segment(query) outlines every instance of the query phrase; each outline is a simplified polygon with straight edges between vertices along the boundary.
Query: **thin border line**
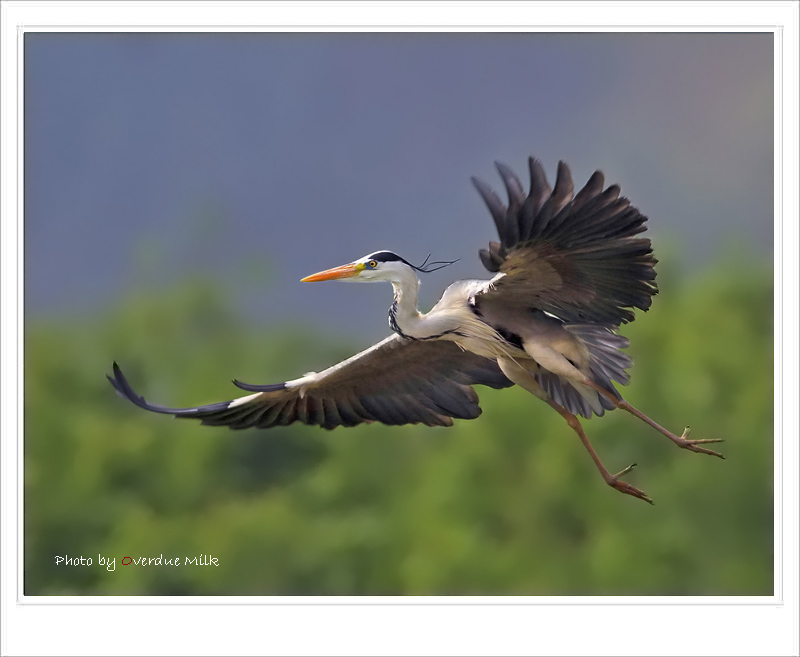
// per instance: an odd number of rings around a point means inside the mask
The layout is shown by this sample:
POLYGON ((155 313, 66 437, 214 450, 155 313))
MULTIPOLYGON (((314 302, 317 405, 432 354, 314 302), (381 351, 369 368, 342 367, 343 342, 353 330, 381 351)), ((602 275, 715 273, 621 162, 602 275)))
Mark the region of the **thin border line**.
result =
MULTIPOLYGON (((303 31, 340 33, 342 34, 380 31, 387 33, 412 31, 419 32, 428 32, 440 30, 446 33, 491 33, 495 30, 499 33, 553 33, 553 30, 569 30, 579 33, 594 33, 613 34, 637 32, 673 34, 684 32, 735 33, 739 29, 742 33, 765 32, 776 32, 783 29, 782 25, 771 24, 759 25, 730 25, 723 28, 718 25, 671 25, 654 27, 646 24, 635 24, 621 28, 617 24, 611 29, 591 29, 599 26, 583 25, 499 24, 488 27, 467 24, 461 25, 420 25, 406 24, 402 25, 366 24, 355 27, 351 25, 276 25, 266 24, 253 26, 235 24, 220 26, 208 26, 201 24, 187 26, 169 25, 133 25, 129 26, 99 25, 87 27, 74 25, 26 24, 17 27, 24 31, 51 30, 55 32, 76 33, 106 32, 117 29, 121 32, 164 32, 173 30, 178 33, 197 31, 206 33, 234 31, 238 34, 242 32, 303 31)), ((561 34, 566 32, 556 31, 561 34)))
MULTIPOLYGON (((779 119, 773 129, 774 157, 783 154, 782 133, 783 101, 783 51, 779 46, 783 44, 783 25, 754 26, 731 25, 727 26, 679 25, 659 25, 656 30, 650 25, 633 25, 606 31, 603 25, 582 26, 544 25, 493 25, 484 29, 474 25, 364 25, 358 27, 328 24, 324 25, 264 25, 250 26, 233 25, 197 26, 149 25, 123 26, 117 30, 121 33, 138 32, 192 34, 230 33, 233 29, 235 34, 252 33, 289 32, 295 33, 310 32, 342 34, 373 33, 377 31, 390 34, 394 33, 435 32, 441 29, 444 34, 476 34, 552 33, 554 28, 558 34, 581 33, 619 34, 638 33, 656 34, 705 33, 735 33, 737 29, 744 33, 772 33, 774 40, 774 52, 780 54, 772 60, 775 62, 773 100, 778 103, 779 119), (779 70, 780 78, 775 75, 779 70), (779 98, 775 98, 777 90, 779 98)), ((612 607, 645 606, 651 607, 694 606, 698 607, 719 606, 783 607, 783 545, 774 546, 780 553, 780 558, 773 561, 773 596, 764 596, 764 602, 739 602, 713 601, 707 602, 649 602, 645 601, 629 602, 464 602, 457 601, 464 596, 430 596, 456 598, 456 601, 439 602, 382 602, 378 601, 366 602, 257 602, 198 601, 206 597, 238 598, 243 596, 158 596, 155 601, 149 601, 150 596, 143 596, 140 602, 113 602, 114 596, 108 596, 111 600, 102 602, 82 602, 80 596, 62 596, 70 602, 36 602, 37 596, 26 596, 24 592, 24 514, 19 511, 24 505, 24 459, 20 457, 20 444, 22 444, 24 457, 24 394, 19 394, 17 408, 17 435, 23 438, 17 441, 18 496, 17 513, 18 545, 19 552, 17 574, 17 604, 23 606, 131 606, 275 606, 337 606, 379 606, 383 607, 396 606, 507 606, 511 607, 548 606, 612 607), (780 595, 776 594, 776 586, 780 587, 780 595), (780 577, 778 573, 780 562, 780 577)), ((114 32, 114 25, 100 25, 82 28, 72 25, 51 26, 47 25, 26 24, 17 26, 18 40, 17 88, 18 100, 16 127, 18 177, 17 182, 17 245, 19 261, 17 268, 17 276, 21 270, 23 274, 17 284, 18 331, 17 367, 19 391, 24 391, 24 373, 20 363, 20 354, 24 352, 24 303, 24 246, 23 242, 24 224, 24 147, 20 147, 20 124, 24 122, 24 35, 29 32, 88 34, 114 32)), ((781 510, 781 520, 773 534, 777 531, 783 540, 783 490, 778 488, 778 503, 773 506, 774 522, 777 505, 781 510)), ((778 165, 773 173, 773 180, 782 192, 782 180, 777 174, 783 171, 782 159, 778 159, 778 165)), ((778 473, 777 465, 773 459, 774 479, 772 492, 776 491, 777 480, 783 481, 782 472, 778 473)), ((775 204, 780 207, 780 214, 776 213, 777 207, 773 208, 773 226, 777 215, 783 218, 783 201, 782 196, 775 204)), ((782 415, 775 412, 778 396, 773 392, 774 415, 779 415, 782 429, 782 415)), ((778 276, 778 263, 773 261, 774 277, 778 276)), ((781 461, 783 456, 783 440, 779 440, 781 461)), ((782 376, 783 364, 775 357, 773 362, 777 361, 782 376)), ((783 238, 783 220, 778 230, 783 238)), ((773 447, 775 443, 777 433, 773 429, 773 447)), ((779 284, 782 293, 784 284, 780 279, 779 284)), ((783 320, 782 304, 778 304, 780 311, 783 320)), ((488 595, 487 598, 504 597, 488 595)), ((332 598, 350 596, 328 596, 332 598)))
POLYGON ((25 549, 24 512, 25 497, 24 492, 25 439, 24 428, 24 253, 24 186, 25 182, 24 167, 24 127, 23 123, 24 113, 24 26, 18 26, 18 39, 17 48, 18 64, 16 74, 16 85, 18 97, 16 123, 17 167, 17 194, 16 203, 17 217, 16 236, 18 261, 16 274, 18 278, 16 287, 18 320, 17 325, 17 388, 18 392, 17 407, 17 434, 21 439, 16 440, 17 478, 17 489, 19 498, 16 505, 18 538, 17 603, 20 604, 20 598, 24 599, 24 577, 25 549))
MULTIPOLYGON (((784 259, 783 249, 777 249, 774 244, 773 249, 775 259, 774 264, 773 280, 777 279, 777 285, 774 285, 773 312, 777 310, 776 334, 773 338, 773 363, 777 363, 778 381, 773 383, 773 417, 777 419, 780 431, 773 433, 773 448, 775 448, 776 436, 780 436, 773 460, 774 490, 779 491, 773 507, 773 520, 776 531, 776 543, 773 547, 777 557, 773 563, 775 580, 773 592, 785 605, 783 576, 784 570, 784 527, 782 521, 784 517, 783 470, 782 464, 784 463, 783 414, 779 412, 782 405, 783 359, 776 357, 776 344, 783 352, 783 332, 784 310, 782 302, 784 289, 782 272, 784 259)), ((782 135, 783 119, 783 57, 784 33, 782 27, 776 30, 774 46, 777 50, 773 80, 777 114, 773 128, 774 156, 776 164, 773 171, 773 191, 776 196, 776 202, 773 211, 773 223, 777 215, 781 219, 776 234, 780 234, 780 244, 784 244, 783 197, 783 141, 778 135, 782 135)))

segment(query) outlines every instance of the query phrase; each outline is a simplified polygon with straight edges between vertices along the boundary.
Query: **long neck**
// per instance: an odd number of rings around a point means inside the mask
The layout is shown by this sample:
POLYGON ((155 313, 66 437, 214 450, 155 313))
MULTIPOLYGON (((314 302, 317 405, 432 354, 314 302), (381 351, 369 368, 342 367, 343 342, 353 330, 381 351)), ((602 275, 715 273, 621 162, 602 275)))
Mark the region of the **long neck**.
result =
POLYGON ((413 271, 404 269, 395 273, 396 278, 392 282, 394 293, 394 301, 389 311, 389 320, 392 330, 405 337, 414 338, 420 337, 419 332, 421 328, 422 317, 417 308, 419 281, 413 271))
POLYGON ((392 282, 394 290, 394 301, 389 311, 389 320, 392 330, 406 338, 421 340, 440 337, 445 334, 451 332, 453 328, 447 318, 433 312, 424 314, 420 313, 417 308, 419 281, 413 271, 402 270, 392 282))

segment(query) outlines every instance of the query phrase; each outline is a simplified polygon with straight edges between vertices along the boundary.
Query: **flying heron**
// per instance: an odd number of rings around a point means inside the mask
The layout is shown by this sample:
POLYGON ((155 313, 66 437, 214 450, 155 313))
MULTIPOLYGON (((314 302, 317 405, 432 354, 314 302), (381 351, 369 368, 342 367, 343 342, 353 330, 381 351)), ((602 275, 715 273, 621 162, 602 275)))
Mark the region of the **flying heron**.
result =
POLYGON ((631 358, 623 352, 630 341, 616 332, 621 324, 634 320, 634 309, 648 310, 657 291, 651 241, 640 236, 648 219, 621 196, 617 184, 604 188, 604 175, 597 170, 576 195, 568 165, 559 161, 555 186, 551 190, 540 161, 529 157, 530 190, 527 196, 519 179, 507 165, 495 163, 510 199, 506 206, 486 182, 471 178, 492 216, 500 239, 478 253, 485 268, 495 276, 489 280, 465 280, 452 283, 428 314, 417 310, 418 272, 430 272, 452 262, 432 262, 416 266, 389 250, 376 251, 350 263, 304 277, 303 282, 338 280, 358 282, 390 281, 395 295, 388 317, 393 334, 370 348, 323 371, 276 384, 255 385, 233 380, 236 387, 252 393, 234 400, 190 408, 172 408, 151 404, 133 390, 115 362, 109 381, 120 394, 143 409, 237 429, 264 428, 301 422, 330 429, 373 421, 391 425, 421 423, 431 426, 451 426, 454 419, 475 419, 481 412, 473 385, 479 384, 499 389, 517 384, 554 408, 577 434, 609 486, 653 504, 647 494, 621 479, 635 464, 614 475, 606 469, 584 432, 577 415, 587 418, 618 408, 638 417, 682 448, 723 458, 721 454, 702 446, 722 439, 688 440, 688 426, 680 436, 664 428, 624 400, 612 382, 627 385, 631 358))

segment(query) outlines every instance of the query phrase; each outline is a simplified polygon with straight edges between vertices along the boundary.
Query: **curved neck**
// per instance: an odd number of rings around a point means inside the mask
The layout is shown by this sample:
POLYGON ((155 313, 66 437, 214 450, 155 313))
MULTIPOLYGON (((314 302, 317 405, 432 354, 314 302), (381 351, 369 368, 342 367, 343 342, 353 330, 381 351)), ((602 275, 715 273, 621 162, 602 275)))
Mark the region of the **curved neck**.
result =
POLYGON ((459 322, 455 321, 445 312, 435 312, 436 308, 427 314, 421 314, 417 308, 418 292, 420 283, 412 270, 404 270, 391 280, 394 290, 394 302, 389 311, 389 321, 391 329, 406 339, 422 340, 439 338, 458 329, 459 322))
POLYGON ((394 292, 394 301, 389 311, 389 322, 392 330, 404 337, 415 338, 419 337, 420 325, 422 321, 422 316, 417 309, 418 293, 420 283, 413 271, 404 269, 395 273, 395 277, 391 281, 394 292))

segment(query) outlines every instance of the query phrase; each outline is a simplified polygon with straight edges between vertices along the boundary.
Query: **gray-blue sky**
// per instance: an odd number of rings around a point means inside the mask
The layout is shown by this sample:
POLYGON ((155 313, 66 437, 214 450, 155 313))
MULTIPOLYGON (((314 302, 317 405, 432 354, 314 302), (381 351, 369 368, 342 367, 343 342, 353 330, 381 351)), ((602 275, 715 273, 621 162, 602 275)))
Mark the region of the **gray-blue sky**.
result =
POLYGON ((771 258, 773 234, 772 34, 27 34, 25 38, 25 295, 29 316, 102 311, 135 290, 143 294, 200 272, 216 276, 235 298, 238 310, 262 321, 315 318, 337 330, 382 335, 390 293, 384 286, 300 285, 300 277, 386 247, 411 260, 462 258, 457 264, 425 278, 422 301, 430 304, 453 278, 485 277, 476 250, 495 237, 491 219, 468 180, 474 174, 501 188, 492 161, 503 160, 524 176, 529 153, 542 160, 552 180, 558 159, 568 161, 578 186, 598 167, 647 215, 658 256, 659 239, 679 248, 669 254, 685 267, 719 254, 719 246, 732 238, 771 258))

